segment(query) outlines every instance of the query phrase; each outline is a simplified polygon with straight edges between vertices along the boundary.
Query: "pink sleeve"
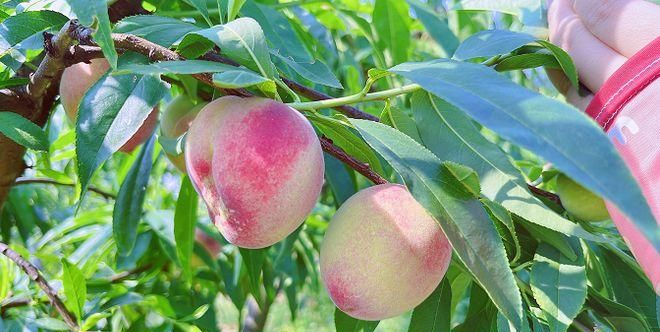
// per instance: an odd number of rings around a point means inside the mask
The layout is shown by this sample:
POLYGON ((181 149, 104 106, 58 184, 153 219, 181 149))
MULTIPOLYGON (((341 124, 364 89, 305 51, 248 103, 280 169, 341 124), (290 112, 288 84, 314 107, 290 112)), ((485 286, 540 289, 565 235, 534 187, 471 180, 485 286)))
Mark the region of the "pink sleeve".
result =
MULTIPOLYGON (((612 75, 590 103, 586 111, 593 118, 604 128, 640 185, 644 195, 648 202, 657 221, 660 220, 660 80, 656 79, 660 76, 660 37, 655 40, 631 58, 616 72, 612 75)), ((611 204, 606 204, 614 223, 652 283, 656 292, 660 295, 660 254, 629 220, 611 204)))

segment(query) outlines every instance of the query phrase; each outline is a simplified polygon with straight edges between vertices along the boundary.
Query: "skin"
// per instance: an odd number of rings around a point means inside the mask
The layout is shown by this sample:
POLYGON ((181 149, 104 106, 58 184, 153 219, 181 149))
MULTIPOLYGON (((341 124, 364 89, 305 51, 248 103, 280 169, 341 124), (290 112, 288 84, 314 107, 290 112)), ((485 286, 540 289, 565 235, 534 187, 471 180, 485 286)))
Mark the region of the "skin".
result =
POLYGON ((452 248, 438 224, 402 185, 394 184, 383 184, 364 189, 347 200, 335 214, 326 232, 320 251, 320 262, 321 274, 328 292, 337 307, 352 317, 365 320, 380 320, 401 315, 418 305, 432 293, 444 276, 451 259, 452 248))
MULTIPOLYGON (((89 64, 85 63, 78 63, 67 68, 63 71, 60 87, 60 96, 63 107, 68 118, 75 124, 78 111, 78 107, 85 94, 110 68, 109 63, 104 59, 92 59, 89 64)), ((129 153, 148 139, 158 123, 158 111, 155 107, 137 131, 118 151, 129 153)))
POLYGON ((609 215, 604 202, 601 198, 564 175, 559 175, 557 179, 557 192, 565 209, 572 215, 582 220, 595 222, 609 219, 609 215))
POLYGON ((186 139, 185 157, 188 174, 197 191, 204 200, 214 223, 228 241, 242 248, 261 248, 269 246, 283 239, 301 225, 314 206, 319 197, 323 181, 324 167, 323 155, 319 141, 311 125, 304 116, 280 102, 262 98, 243 98, 228 96, 217 99, 205 106, 192 123, 186 139))
MULTIPOLYGON (((200 103, 195 105, 189 97, 182 95, 174 99, 163 112, 161 118, 161 135, 168 138, 174 139, 181 136, 187 132, 193 120, 201 110, 208 103, 200 103)), ((169 160, 181 171, 186 173, 185 158, 183 154, 177 155, 166 154, 169 160)))

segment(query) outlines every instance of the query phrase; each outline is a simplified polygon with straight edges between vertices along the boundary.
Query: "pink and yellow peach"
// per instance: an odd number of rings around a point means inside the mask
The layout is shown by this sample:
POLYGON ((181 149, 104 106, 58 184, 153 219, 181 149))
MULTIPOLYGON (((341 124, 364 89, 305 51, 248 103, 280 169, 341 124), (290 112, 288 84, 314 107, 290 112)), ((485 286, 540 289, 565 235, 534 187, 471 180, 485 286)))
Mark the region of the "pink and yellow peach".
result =
MULTIPOLYGON (((89 64, 85 63, 78 63, 65 69, 62 75, 60 86, 60 96, 63 107, 68 118, 75 123, 78 111, 79 104, 87 91, 111 68, 106 59, 92 59, 89 64)), ((138 146, 146 141, 153 131, 157 124, 158 118, 158 111, 155 107, 137 131, 119 150, 123 152, 131 152, 138 146)))
POLYGON ((197 191, 203 198, 214 223, 229 242, 244 248, 261 248, 269 246, 283 239, 301 225, 314 206, 320 194, 323 181, 324 163, 321 147, 312 126, 300 113, 280 102, 261 98, 243 98, 227 96, 218 99, 205 106, 192 123, 186 139, 185 158, 188 174, 197 191))
POLYGON ((451 259, 452 248, 438 224, 412 196, 405 187, 397 184, 383 184, 364 189, 354 195, 343 204, 333 217, 327 230, 320 250, 320 262, 321 274, 329 294, 336 306, 350 316, 365 320, 379 320, 400 315, 420 304, 433 292, 444 276, 451 259))

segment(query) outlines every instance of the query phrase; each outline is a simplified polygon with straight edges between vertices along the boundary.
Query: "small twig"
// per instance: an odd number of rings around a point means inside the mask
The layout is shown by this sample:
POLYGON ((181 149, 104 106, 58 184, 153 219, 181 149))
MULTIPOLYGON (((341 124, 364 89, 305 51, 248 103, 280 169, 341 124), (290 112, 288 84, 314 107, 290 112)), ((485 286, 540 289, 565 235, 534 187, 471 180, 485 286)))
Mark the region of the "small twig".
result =
POLYGON ((349 166, 372 181, 375 184, 384 184, 389 182, 380 175, 373 170, 368 163, 363 163, 349 155, 343 150, 337 146, 333 144, 332 140, 331 140, 324 136, 319 138, 322 147, 325 152, 331 155, 349 166))
POLYGON ((0 307, 0 317, 3 317, 5 313, 8 309, 13 308, 27 306, 33 301, 30 299, 18 299, 20 300, 15 300, 7 303, 1 306, 0 307))
MULTIPOLYGON (((314 101, 318 101, 322 100, 333 99, 333 97, 307 87, 301 84, 289 79, 285 77, 281 77, 285 84, 287 84, 290 88, 304 96, 314 101)), ((370 121, 380 122, 379 118, 375 116, 368 113, 363 112, 356 108, 349 105, 342 105, 334 107, 335 109, 349 117, 359 119, 372 120, 370 121)))
POLYGON ((58 296, 56 291, 50 287, 47 281, 43 277, 35 266, 26 260, 19 254, 11 249, 4 243, 0 242, 0 253, 7 257, 20 267, 28 276, 32 280, 42 289, 51 302, 51 303, 60 314, 65 322, 71 330, 78 331, 78 327, 75 316, 72 315, 58 296))
MULTIPOLYGON (((71 187, 75 187, 77 185, 73 183, 66 183, 57 181, 52 179, 40 178, 20 178, 15 181, 14 185, 42 183, 43 184, 51 184, 55 185, 71 187)), ((116 195, 112 193, 107 192, 90 185, 89 190, 102 196, 106 199, 116 199, 116 195)))
POLYGON ((560 197, 559 196, 555 194, 536 187, 534 185, 528 184, 528 188, 531 192, 537 196, 545 198, 557 204, 563 208, 560 197))
POLYGON ((112 283, 118 283, 124 280, 133 275, 134 275, 147 271, 152 268, 153 264, 149 263, 139 267, 126 271, 121 272, 110 277, 109 280, 112 283))

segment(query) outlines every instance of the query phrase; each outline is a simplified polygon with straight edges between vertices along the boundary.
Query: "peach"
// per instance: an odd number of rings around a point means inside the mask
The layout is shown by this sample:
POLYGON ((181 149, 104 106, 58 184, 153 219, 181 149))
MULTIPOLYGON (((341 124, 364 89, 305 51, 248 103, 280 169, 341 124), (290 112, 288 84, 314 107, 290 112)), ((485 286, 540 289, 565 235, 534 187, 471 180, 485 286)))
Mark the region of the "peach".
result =
MULTIPOLYGON (((199 112, 207 103, 199 103, 196 106, 190 98, 184 95, 180 95, 173 100, 162 113, 161 122, 161 135, 171 139, 175 139, 187 132, 192 122, 199 112)), ((176 155, 172 155, 166 152, 166 155, 171 162, 181 171, 185 173, 186 171, 184 154, 176 155)))
POLYGON ((323 181, 324 169, 323 155, 319 141, 310 123, 300 113, 280 102, 262 98, 241 98, 233 96, 227 96, 218 99, 205 106, 192 123, 187 136, 184 152, 188 174, 197 191, 206 203, 210 215, 216 226, 228 241, 240 247, 249 248, 261 248, 269 246, 283 239, 301 225, 314 206, 319 197, 323 181))
MULTIPOLYGON (((106 59, 92 59, 89 64, 85 63, 77 63, 65 69, 62 75, 59 91, 62 105, 68 118, 75 124, 79 105, 86 92, 111 68, 106 59)), ((119 150, 128 153, 132 151, 138 146, 146 141, 150 136, 157 124, 158 116, 157 108, 154 108, 147 118, 137 131, 119 150)))
POLYGON ((451 260, 452 248, 439 225, 413 197, 404 186, 396 184, 381 184, 359 191, 345 202, 333 216, 320 249, 320 269, 325 286, 332 300, 338 308, 353 317, 365 320, 380 320, 400 315, 420 304, 433 292, 443 278, 451 260))
POLYGON ((563 206, 570 214, 584 221, 602 221, 610 218, 603 199, 566 176, 561 173, 557 178, 557 194, 560 198, 563 206))

